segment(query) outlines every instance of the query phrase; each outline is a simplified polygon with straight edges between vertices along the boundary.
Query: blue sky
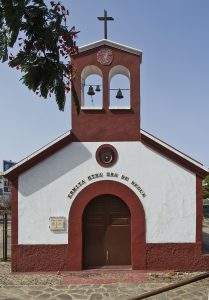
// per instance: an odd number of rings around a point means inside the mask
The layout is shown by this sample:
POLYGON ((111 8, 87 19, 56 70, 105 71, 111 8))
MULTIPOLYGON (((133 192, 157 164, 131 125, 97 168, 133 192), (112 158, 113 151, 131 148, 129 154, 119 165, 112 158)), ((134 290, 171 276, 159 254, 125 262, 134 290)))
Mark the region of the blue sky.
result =
MULTIPOLYGON (((143 50, 143 62, 141 68, 141 112, 142 128, 197 159, 209 167, 209 38, 209 0, 203 0, 122 0, 118 1, 106 0, 66 0, 62 2, 70 9, 70 25, 74 25, 81 31, 78 38, 78 45, 89 43, 103 38, 103 24, 97 20, 97 16, 102 15, 105 8, 116 20, 108 25, 109 39, 143 50)), ((64 112, 59 111, 53 99, 44 100, 36 96, 21 84, 19 72, 8 68, 7 64, 0 64, 0 130, 1 134, 0 153, 0 164, 3 159, 9 159, 17 161, 44 145, 64 132, 70 129, 70 95, 64 112)))

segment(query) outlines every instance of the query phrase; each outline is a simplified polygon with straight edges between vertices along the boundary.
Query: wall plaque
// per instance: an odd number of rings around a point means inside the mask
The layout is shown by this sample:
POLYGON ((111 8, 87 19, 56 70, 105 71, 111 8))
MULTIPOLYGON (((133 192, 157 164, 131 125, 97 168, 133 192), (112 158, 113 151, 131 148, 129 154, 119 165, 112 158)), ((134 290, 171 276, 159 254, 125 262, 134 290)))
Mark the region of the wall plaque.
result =
POLYGON ((49 217, 50 223, 49 227, 51 231, 57 231, 55 232, 65 231, 66 229, 66 218, 64 217, 50 217, 50 219, 49 217))

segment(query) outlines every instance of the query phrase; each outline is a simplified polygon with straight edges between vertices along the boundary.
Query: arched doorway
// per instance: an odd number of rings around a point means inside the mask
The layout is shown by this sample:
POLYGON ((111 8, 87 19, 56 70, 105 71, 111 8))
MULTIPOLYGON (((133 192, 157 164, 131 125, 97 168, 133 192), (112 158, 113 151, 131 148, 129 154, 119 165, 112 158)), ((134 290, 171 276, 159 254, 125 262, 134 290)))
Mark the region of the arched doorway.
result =
POLYGON ((67 269, 73 271, 83 270, 83 243, 84 245, 83 236, 83 216, 86 208, 91 201, 96 197, 103 195, 113 195, 119 198, 126 204, 130 211, 131 217, 131 263, 133 269, 146 269, 146 241, 145 234, 146 230, 145 215, 143 207, 137 195, 127 186, 119 182, 108 180, 104 180, 96 182, 90 184, 81 190, 75 198, 70 209, 69 216, 68 243, 69 244, 68 251, 68 262, 67 269))
POLYGON ((112 195, 101 195, 94 198, 85 208, 83 216, 83 264, 84 268, 103 266, 128 265, 131 265, 131 215, 128 207, 119 197, 112 195))

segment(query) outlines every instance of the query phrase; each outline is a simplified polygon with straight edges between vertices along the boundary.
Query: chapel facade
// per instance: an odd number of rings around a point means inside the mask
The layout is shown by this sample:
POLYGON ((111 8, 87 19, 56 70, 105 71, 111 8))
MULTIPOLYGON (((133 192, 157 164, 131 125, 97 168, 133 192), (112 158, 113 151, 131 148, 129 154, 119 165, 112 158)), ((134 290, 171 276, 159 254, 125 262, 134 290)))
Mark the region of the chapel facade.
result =
POLYGON ((134 269, 151 270, 209 270, 209 259, 202 251, 202 220, 203 216, 202 187, 202 180, 208 173, 202 164, 141 129, 140 122, 140 67, 142 60, 142 51, 106 39, 81 47, 78 54, 71 57, 76 72, 74 86, 81 103, 81 110, 78 115, 74 101, 72 101, 72 130, 63 135, 18 163, 4 174, 12 182, 12 271, 37 271, 80 270, 92 268, 121 266, 134 269), (125 78, 127 85, 124 89, 119 86, 113 87, 112 83, 118 75, 125 78), (90 82, 91 76, 96 76, 98 80, 95 84, 90 82))

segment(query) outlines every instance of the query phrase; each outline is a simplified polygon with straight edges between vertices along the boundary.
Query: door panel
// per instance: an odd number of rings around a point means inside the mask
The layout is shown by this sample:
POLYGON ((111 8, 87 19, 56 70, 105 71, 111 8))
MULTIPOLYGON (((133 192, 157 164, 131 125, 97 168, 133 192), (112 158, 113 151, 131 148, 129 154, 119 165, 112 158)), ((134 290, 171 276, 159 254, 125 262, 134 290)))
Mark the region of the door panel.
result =
POLYGON ((91 227, 93 226, 89 226, 86 231, 86 237, 85 244, 88 245, 85 249, 85 263, 86 267, 90 266, 105 265, 106 261, 105 256, 106 255, 104 245, 103 237, 105 233, 105 231, 103 227, 97 226, 91 227))
POLYGON ((128 226, 109 226, 109 227, 106 232, 106 248, 108 252, 108 260, 106 263, 109 265, 130 265, 131 263, 130 258, 131 254, 130 239, 130 227, 128 226))
POLYGON ((131 265, 131 240, 130 217, 130 212, 126 204, 117 197, 110 195, 102 195, 92 200, 85 210, 83 217, 83 230, 84 238, 83 236, 84 245, 83 254, 85 267, 91 267, 109 265, 131 265))

